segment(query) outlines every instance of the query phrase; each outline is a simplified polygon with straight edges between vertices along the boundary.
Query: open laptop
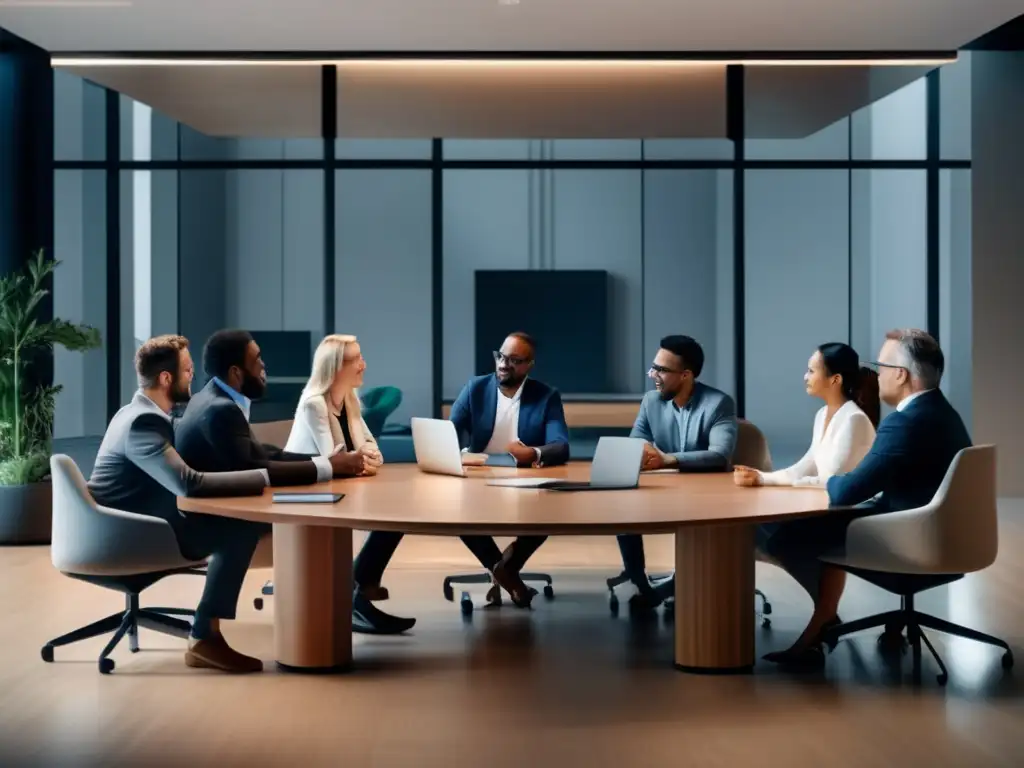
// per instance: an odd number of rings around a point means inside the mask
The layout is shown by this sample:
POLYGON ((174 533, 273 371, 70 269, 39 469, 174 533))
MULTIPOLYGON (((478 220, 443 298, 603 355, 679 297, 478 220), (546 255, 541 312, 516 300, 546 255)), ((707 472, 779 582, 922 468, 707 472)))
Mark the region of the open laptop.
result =
POLYGON ((636 488, 638 484, 644 449, 645 441, 639 438, 617 437, 605 437, 600 438, 593 459, 589 481, 573 481, 545 478, 506 478, 487 481, 489 485, 508 487, 529 488, 564 491, 599 490, 620 490, 636 488))
POLYGON ((424 472, 465 477, 466 472, 463 466, 458 437, 454 424, 449 420, 418 417, 411 417, 411 427, 415 457, 418 466, 424 472))

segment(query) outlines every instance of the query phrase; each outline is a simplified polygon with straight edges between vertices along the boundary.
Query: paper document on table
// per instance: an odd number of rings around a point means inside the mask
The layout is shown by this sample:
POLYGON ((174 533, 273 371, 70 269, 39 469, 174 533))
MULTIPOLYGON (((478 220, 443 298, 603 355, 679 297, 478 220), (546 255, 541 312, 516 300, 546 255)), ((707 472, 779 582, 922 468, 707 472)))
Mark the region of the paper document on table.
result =
POLYGON ((494 486, 516 487, 525 488, 533 488, 542 487, 553 482, 551 478, 505 478, 501 479, 491 480, 486 484, 494 486))

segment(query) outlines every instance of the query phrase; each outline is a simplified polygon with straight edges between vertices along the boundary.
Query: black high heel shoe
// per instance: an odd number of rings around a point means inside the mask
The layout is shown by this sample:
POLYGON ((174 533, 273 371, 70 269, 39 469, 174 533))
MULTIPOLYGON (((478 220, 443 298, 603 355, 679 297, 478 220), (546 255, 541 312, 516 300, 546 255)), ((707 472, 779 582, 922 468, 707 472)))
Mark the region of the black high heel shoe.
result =
POLYGON ((828 631, 842 624, 842 620, 837 617, 822 626, 817 636, 807 645, 801 648, 793 648, 767 653, 762 658, 767 661, 792 668, 813 669, 819 669, 824 666, 826 654, 825 647, 825 641, 828 631))

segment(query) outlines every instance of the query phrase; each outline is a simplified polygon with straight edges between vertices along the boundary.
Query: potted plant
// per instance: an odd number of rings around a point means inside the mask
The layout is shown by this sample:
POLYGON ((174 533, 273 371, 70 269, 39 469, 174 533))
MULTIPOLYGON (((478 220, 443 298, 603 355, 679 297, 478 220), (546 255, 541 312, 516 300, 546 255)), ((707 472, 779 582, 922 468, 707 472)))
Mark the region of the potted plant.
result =
POLYGON ((63 387, 41 382, 35 365, 43 355, 51 354, 57 343, 68 350, 81 351, 101 346, 98 329, 57 319, 42 322, 36 317, 39 304, 49 291, 44 285, 60 262, 46 260, 40 249, 22 272, 0 277, 0 544, 40 544, 49 542, 52 518, 52 501, 49 472, 55 397, 63 387))

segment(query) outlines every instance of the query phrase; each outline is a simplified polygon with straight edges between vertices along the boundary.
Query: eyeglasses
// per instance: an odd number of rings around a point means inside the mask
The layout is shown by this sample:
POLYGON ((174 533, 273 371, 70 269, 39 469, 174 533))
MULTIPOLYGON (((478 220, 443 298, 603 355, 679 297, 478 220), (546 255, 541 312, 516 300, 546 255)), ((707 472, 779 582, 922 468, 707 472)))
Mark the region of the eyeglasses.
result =
POLYGON ((505 362, 517 367, 531 362, 530 358, 521 358, 521 357, 505 355, 499 351, 493 351, 492 354, 496 363, 505 362))
POLYGON ((651 373, 660 375, 673 373, 678 374, 684 373, 680 371, 674 369, 670 369, 656 364, 652 364, 648 370, 648 375, 653 374, 651 373))
POLYGON ((871 361, 866 363, 866 365, 876 368, 887 368, 901 370, 907 370, 909 373, 909 369, 906 366, 891 364, 875 361, 871 361))

